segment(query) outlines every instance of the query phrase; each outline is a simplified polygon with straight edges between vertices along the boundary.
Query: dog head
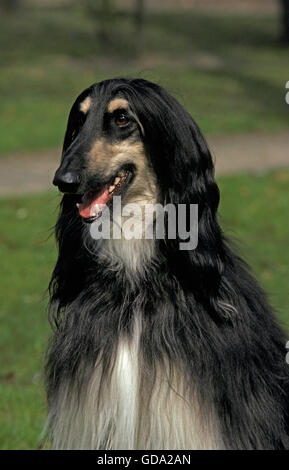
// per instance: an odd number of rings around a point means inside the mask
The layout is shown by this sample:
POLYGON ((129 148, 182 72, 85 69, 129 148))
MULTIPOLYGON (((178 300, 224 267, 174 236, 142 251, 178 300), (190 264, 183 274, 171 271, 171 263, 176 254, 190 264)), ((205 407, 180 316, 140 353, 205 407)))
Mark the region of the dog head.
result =
POLYGON ((64 141, 61 164, 55 175, 54 182, 62 192, 76 196, 80 205, 80 215, 87 216, 94 213, 94 206, 99 203, 108 203, 114 195, 121 194, 125 202, 135 202, 139 200, 157 200, 161 203, 197 203, 201 212, 207 208, 214 214, 217 210, 219 199, 218 189, 215 183, 212 159, 205 141, 197 125, 187 111, 168 92, 158 85, 143 79, 112 79, 95 84, 81 93, 73 105, 69 116, 67 129, 64 141))
MULTIPOLYGON (((205 280, 211 275, 221 274, 222 266, 220 254, 215 247, 222 247, 222 233, 217 220, 217 210, 219 202, 219 191, 214 178, 214 169, 212 159, 207 144, 194 120, 178 101, 159 85, 142 79, 113 79, 94 84, 79 96, 72 107, 65 136, 61 164, 55 175, 54 182, 64 194, 62 209, 58 223, 59 237, 63 238, 72 224, 62 223, 63 219, 72 218, 80 227, 83 221, 91 221, 98 217, 99 205, 109 205, 115 195, 122 195, 122 203, 153 203, 181 205, 189 208, 190 204, 198 204, 198 248, 186 255, 190 269, 195 268, 194 278, 202 276, 205 280)), ((170 240, 166 237, 164 243, 158 243, 165 254, 177 252, 180 239, 170 240)))
POLYGON ((74 195, 80 216, 86 221, 92 221, 101 211, 102 205, 109 205, 115 195, 122 196, 122 203, 138 203, 143 205, 149 202, 155 202, 157 195, 157 187, 155 175, 147 156, 144 139, 144 128, 135 110, 134 103, 130 98, 126 88, 127 82, 122 80, 115 80, 96 84, 84 91, 77 99, 72 107, 69 118, 64 143, 61 164, 55 175, 53 183, 64 193, 74 195))

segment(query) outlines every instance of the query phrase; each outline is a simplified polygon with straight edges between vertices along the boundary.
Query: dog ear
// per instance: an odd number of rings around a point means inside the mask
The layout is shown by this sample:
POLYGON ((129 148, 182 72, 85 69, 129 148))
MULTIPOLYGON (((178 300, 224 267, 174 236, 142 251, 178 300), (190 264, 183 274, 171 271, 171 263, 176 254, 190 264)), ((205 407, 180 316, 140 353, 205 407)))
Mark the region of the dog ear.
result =
POLYGON ((217 211, 220 197, 219 190, 214 177, 214 166, 208 146, 199 128, 188 112, 182 107, 180 103, 162 88, 154 84, 143 82, 140 87, 137 98, 131 96, 136 113, 144 129, 144 141, 148 154, 157 177, 161 200, 164 205, 171 203, 175 205, 177 210, 179 204, 185 205, 188 217, 190 212, 190 204, 198 204, 198 243, 196 249, 180 251, 179 245, 183 240, 178 239, 174 240, 168 239, 159 242, 160 250, 164 252, 165 258, 170 261, 172 269, 178 272, 178 276, 189 289, 193 288, 195 296, 204 303, 210 303, 215 312, 220 296, 220 285, 225 263, 226 249, 222 232, 217 219, 217 211))
MULTIPOLYGON (((219 191, 214 175, 214 168, 212 158, 206 142, 197 125, 189 115, 183 112, 180 118, 181 124, 176 128, 170 127, 170 131, 173 148, 168 156, 166 164, 170 177, 166 199, 166 203, 183 204, 186 209, 186 221, 192 225, 190 208, 190 204, 196 204, 198 208, 197 246, 189 250, 180 251, 181 240, 177 238, 170 247, 174 255, 178 249, 178 256, 173 256, 174 265, 180 260, 181 275, 185 283, 190 282, 194 287, 195 295, 201 300, 211 303, 215 311, 219 293, 222 275, 224 271, 226 251, 222 232, 218 222, 217 213, 220 198, 219 191)), ((167 240, 167 245, 171 241, 167 240)))
POLYGON ((62 309, 71 302, 75 296, 83 287, 82 281, 83 277, 80 274, 85 267, 81 264, 87 262, 86 257, 86 252, 83 248, 83 244, 81 238, 81 222, 75 209, 75 201, 67 195, 63 195, 60 205, 60 210, 57 222, 55 226, 55 235, 58 248, 58 257, 49 285, 50 306, 49 307, 49 319, 51 324, 58 326, 62 309))

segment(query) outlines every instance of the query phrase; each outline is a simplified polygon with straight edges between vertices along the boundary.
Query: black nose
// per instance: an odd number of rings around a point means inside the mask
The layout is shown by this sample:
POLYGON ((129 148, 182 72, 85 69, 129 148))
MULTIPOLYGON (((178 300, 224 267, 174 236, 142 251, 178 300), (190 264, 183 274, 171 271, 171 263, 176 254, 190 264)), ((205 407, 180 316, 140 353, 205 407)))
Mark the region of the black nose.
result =
POLYGON ((56 171, 53 181, 53 184, 58 187, 61 192, 68 193, 75 193, 77 190, 79 186, 80 180, 79 174, 76 172, 68 171, 64 171, 60 169, 56 171))

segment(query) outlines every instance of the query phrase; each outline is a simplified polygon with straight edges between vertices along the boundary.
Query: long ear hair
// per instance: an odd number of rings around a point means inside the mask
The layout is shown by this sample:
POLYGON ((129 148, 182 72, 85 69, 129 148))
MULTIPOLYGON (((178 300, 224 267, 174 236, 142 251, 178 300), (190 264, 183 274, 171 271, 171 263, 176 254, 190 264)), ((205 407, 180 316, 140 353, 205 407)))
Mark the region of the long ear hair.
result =
POLYGON ((50 302, 49 309, 49 319, 51 324, 58 326, 62 311, 83 288, 84 277, 82 273, 87 272, 89 260, 81 239, 81 222, 78 215, 76 207, 76 203, 73 196, 68 195, 64 195, 61 201, 59 216, 55 228, 55 234, 58 247, 58 258, 49 285, 50 302))
POLYGON ((210 152, 199 128, 187 111, 168 93, 158 85, 139 79, 117 88, 128 96, 144 129, 144 141, 157 177, 163 203, 185 204, 188 212, 190 204, 198 204, 198 245, 196 249, 189 251, 179 251, 179 239, 160 242, 160 248, 171 264, 171 268, 177 272, 178 278, 182 279, 184 287, 193 288, 196 298, 216 310, 220 295, 219 288, 227 254, 227 248, 217 218, 217 212, 219 201, 219 190, 214 177, 214 168, 210 152))
MULTIPOLYGON (((83 278, 81 275, 82 270, 87 269, 88 258, 81 239, 81 224, 76 207, 76 200, 74 196, 70 195, 63 195, 60 205, 60 210, 57 222, 55 226, 55 234, 58 247, 58 257, 56 265, 53 272, 49 286, 50 301, 49 312, 50 323, 58 325, 62 310, 78 292, 81 292, 83 278)), ((84 114, 79 113, 79 105, 93 91, 93 85, 82 92, 75 101, 70 111, 62 149, 62 157, 74 140, 84 122, 85 118, 84 114)))

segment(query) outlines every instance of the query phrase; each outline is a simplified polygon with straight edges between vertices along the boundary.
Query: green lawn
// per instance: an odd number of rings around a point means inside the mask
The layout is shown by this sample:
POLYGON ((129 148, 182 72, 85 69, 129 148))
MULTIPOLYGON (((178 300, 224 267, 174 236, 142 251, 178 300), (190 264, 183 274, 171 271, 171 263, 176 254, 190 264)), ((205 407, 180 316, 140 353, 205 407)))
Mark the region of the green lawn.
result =
POLYGON ((143 35, 136 38, 127 15, 123 14, 111 28, 110 45, 105 47, 96 34, 94 21, 79 7, 66 9, 27 8, 18 14, 0 16, 0 63, 1 67, 0 82, 0 125, 2 130, 0 142, 0 154, 16 151, 53 147, 61 144, 68 112, 73 100, 80 91, 95 81, 116 76, 142 76, 160 83, 171 91, 188 109, 196 119, 205 133, 238 132, 259 130, 270 131, 288 128, 289 106, 285 104, 285 84, 289 79, 288 49, 278 44, 279 22, 277 15, 250 14, 210 14, 197 11, 176 11, 148 12, 143 35))
MULTIPOLYGON (((0 299, 1 340, 0 371, 0 449, 24 449, 36 447, 45 416, 45 403, 42 378, 43 357, 49 333, 46 311, 47 298, 45 292, 56 257, 54 240, 49 235, 56 218, 59 195, 52 191, 45 194, 34 196, 0 200, 1 233, 0 238, 1 274, 0 299)), ((289 264, 288 241, 289 237, 288 196, 289 170, 260 175, 243 175, 219 178, 222 197, 220 210, 222 224, 228 234, 239 239, 243 254, 252 265, 261 283, 266 289, 283 325, 289 329, 289 310, 288 287, 289 264)))

